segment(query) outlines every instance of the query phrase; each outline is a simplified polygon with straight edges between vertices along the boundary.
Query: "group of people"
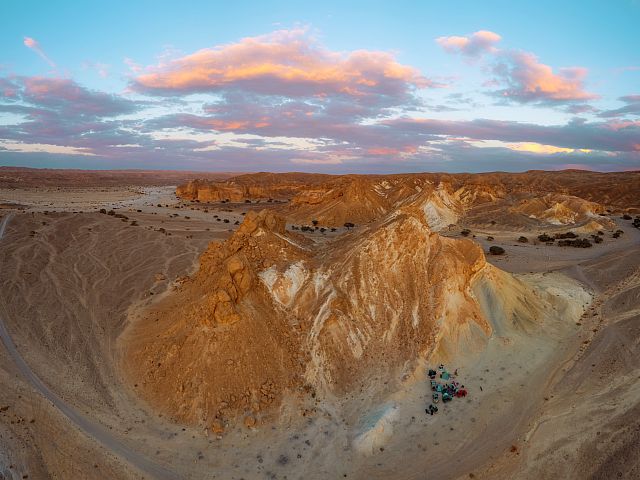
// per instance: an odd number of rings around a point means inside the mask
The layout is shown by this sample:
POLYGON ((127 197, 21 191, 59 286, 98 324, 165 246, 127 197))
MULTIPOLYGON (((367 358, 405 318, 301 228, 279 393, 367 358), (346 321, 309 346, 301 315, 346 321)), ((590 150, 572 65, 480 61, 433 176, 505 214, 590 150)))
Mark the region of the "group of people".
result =
POLYGON ((438 371, 440 371, 439 378, 445 381, 445 383, 440 383, 436 378, 438 374, 437 370, 429 369, 428 372, 428 376, 430 380, 432 392, 432 403, 429 407, 425 409, 425 413, 432 415, 438 412, 438 408, 436 405, 442 396, 443 403, 449 402, 455 397, 460 398, 465 397, 468 393, 464 386, 455 380, 459 371, 456 369, 453 375, 445 370, 444 364, 440 364, 438 367, 438 371), (446 383, 447 380, 451 380, 450 382, 446 383))

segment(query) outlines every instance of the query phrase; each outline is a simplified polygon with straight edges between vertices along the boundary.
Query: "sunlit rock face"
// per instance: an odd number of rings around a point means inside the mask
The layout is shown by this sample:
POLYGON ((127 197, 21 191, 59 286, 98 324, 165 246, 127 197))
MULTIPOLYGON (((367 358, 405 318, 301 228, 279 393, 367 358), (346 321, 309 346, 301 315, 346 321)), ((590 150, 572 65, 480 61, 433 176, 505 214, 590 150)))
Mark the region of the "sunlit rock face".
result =
POLYGON ((303 236, 286 230, 284 219, 270 211, 249 212, 240 228, 225 242, 213 242, 201 256, 199 270, 143 313, 145 317, 137 321, 126 346, 127 373, 146 400, 178 420, 209 425, 248 412, 255 418, 264 418, 286 398, 303 399, 311 393, 339 397, 363 388, 377 390, 375 378, 386 378, 395 383, 430 355, 446 358, 482 349, 495 327, 476 296, 479 283, 488 296, 513 291, 511 302, 520 322, 535 325, 538 305, 544 306, 544 299, 530 300, 532 294, 523 283, 487 264, 480 248, 471 241, 444 238, 430 228, 433 217, 424 208, 425 199, 434 199, 449 209, 449 198, 435 189, 430 193, 418 192, 414 202, 320 246, 303 236))

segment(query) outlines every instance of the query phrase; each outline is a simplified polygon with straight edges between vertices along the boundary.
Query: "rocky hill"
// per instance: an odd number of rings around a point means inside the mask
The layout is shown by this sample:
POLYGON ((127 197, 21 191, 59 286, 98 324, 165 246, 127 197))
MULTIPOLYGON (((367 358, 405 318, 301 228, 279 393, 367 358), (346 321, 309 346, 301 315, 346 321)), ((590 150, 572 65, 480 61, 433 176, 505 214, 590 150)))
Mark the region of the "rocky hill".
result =
POLYGON ((302 404, 321 398, 344 398, 351 393, 365 389, 374 397, 412 372, 425 357, 446 359, 463 352, 480 351, 489 337, 506 329, 526 331, 538 327, 549 312, 561 312, 568 307, 554 294, 541 292, 486 263, 482 250, 471 241, 441 237, 430 228, 433 212, 442 206, 448 207, 449 195, 442 186, 424 195, 418 191, 414 203, 404 206, 361 228, 320 246, 285 228, 285 219, 268 210, 248 213, 241 227, 224 243, 213 242, 201 257, 199 270, 135 319, 125 341, 123 369, 140 394, 151 404, 176 420, 222 429, 223 424, 243 417, 249 426, 266 420, 285 401, 302 404))

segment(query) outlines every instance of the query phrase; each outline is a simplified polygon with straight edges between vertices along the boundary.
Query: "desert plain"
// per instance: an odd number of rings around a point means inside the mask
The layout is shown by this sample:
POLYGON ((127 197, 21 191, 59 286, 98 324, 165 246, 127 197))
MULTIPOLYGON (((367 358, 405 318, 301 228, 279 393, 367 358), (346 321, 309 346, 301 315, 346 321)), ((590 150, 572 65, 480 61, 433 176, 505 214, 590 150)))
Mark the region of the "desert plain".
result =
POLYGON ((185 479, 384 479, 640 478, 640 220, 640 172, 602 174, 582 171, 466 174, 347 175, 121 172, 107 179, 98 172, 41 171, 3 168, 0 189, 0 478, 185 479), (443 364, 469 392, 465 397, 439 403, 435 416, 424 411, 434 401, 427 370, 443 364))

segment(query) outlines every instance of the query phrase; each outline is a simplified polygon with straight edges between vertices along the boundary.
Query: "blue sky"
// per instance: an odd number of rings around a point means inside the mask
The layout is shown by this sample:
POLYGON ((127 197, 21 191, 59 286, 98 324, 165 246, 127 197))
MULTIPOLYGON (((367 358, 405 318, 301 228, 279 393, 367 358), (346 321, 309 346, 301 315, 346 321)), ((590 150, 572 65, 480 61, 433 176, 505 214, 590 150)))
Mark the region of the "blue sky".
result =
POLYGON ((104 168, 147 168, 347 172, 468 171, 580 168, 602 170, 640 169, 640 2, 635 0, 618 1, 318 2, 304 6, 299 2, 7 2, 0 4, 0 110, 0 164, 42 167, 104 168))

